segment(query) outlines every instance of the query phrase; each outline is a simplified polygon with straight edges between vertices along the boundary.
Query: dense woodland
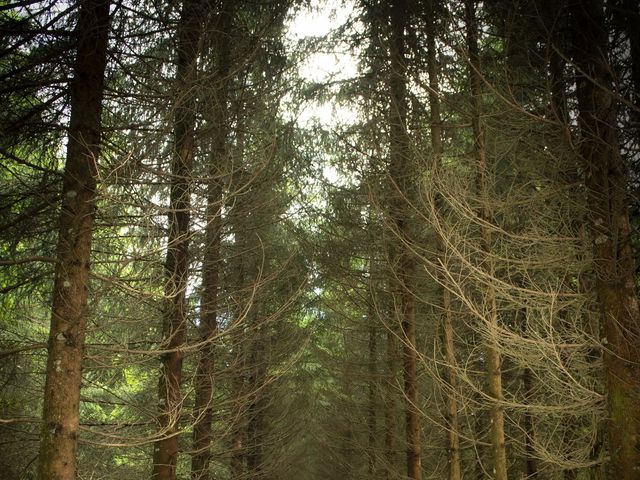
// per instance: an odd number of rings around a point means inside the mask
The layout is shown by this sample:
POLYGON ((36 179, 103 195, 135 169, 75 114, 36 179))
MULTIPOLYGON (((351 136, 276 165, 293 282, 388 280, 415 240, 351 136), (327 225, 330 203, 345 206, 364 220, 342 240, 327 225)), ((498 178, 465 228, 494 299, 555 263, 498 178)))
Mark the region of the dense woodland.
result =
POLYGON ((251 480, 463 479, 640 480, 640 311, 636 294, 640 174, 640 4, 635 0, 354 0, 350 3, 292 0, 4 0, 0 1, 0 477, 7 480, 136 479, 251 480), (291 35, 296 17, 340 5, 327 36, 291 35), (314 79, 302 72, 334 54, 347 59, 354 69, 314 79), (321 108, 334 109, 330 121, 312 114, 321 108))

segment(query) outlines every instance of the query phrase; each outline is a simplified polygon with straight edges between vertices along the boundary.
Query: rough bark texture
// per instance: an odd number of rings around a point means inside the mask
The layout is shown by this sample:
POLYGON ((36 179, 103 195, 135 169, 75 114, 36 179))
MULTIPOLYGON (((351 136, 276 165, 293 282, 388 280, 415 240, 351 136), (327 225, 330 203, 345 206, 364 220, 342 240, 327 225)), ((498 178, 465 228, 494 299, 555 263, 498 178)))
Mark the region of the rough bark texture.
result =
POLYGON ((586 170, 586 185, 588 192, 588 203, 593 242, 594 266, 596 278, 595 284, 601 315, 601 333, 604 346, 604 363, 609 412, 608 433, 610 459, 610 477, 619 480, 640 479, 640 371, 640 312, 635 286, 635 264, 630 241, 631 231, 627 209, 627 171, 619 151, 616 135, 616 102, 612 86, 611 69, 607 60, 608 40, 605 24, 602 0, 586 0, 572 4, 574 47, 580 134, 579 152, 586 170))
POLYGON ((78 435, 82 360, 85 337, 92 233, 95 207, 97 164, 101 132, 101 117, 108 36, 110 20, 108 0, 83 0, 78 3, 80 11, 75 33, 77 41, 77 51, 71 90, 71 112, 65 169, 53 292, 53 303, 48 345, 42 433, 40 449, 38 475, 41 480, 76 479, 76 450, 78 435))
POLYGON ((413 290, 416 266, 416 262, 410 250, 411 238, 410 204, 412 179, 413 175, 410 158, 409 137, 406 129, 407 113, 407 80, 405 51, 406 45, 405 34, 408 6, 404 0, 396 0, 391 5, 391 15, 389 48, 391 72, 389 81, 390 93, 390 164, 389 171, 392 183, 391 214, 399 244, 392 258, 396 282, 394 302, 401 325, 403 337, 402 341, 406 429, 406 447, 407 475, 410 479, 418 480, 422 477, 421 458, 421 429, 419 413, 416 340, 416 305, 413 290))
POLYGON ((201 40, 204 2, 200 0, 184 0, 178 27, 176 90, 176 99, 174 107, 174 147, 171 170, 170 211, 168 217, 168 243, 165 267, 165 308, 163 322, 163 347, 166 351, 162 357, 162 369, 159 385, 159 422, 161 438, 154 444, 152 479, 157 480, 175 480, 176 474, 180 409, 182 401, 181 392, 183 349, 186 339, 186 321, 187 317, 186 294, 189 260, 188 252, 189 236, 191 179, 194 150, 195 109, 196 104, 194 90, 196 78, 198 53, 201 40))
POLYGON ((474 142, 474 150, 476 165, 476 190, 479 198, 479 207, 477 213, 480 223, 482 249, 485 256, 483 267, 487 280, 484 293, 486 317, 484 321, 488 334, 488 342, 485 349, 488 375, 488 395, 492 400, 491 413, 491 442, 493 453, 493 475, 495 480, 507 480, 507 465, 505 443, 503 400, 501 360, 501 356, 498 341, 499 330, 496 295, 492 280, 494 276, 494 266, 490 258, 492 241, 490 228, 486 227, 491 221, 491 214, 488 204, 487 160, 481 121, 481 84, 477 26, 475 15, 475 0, 467 0, 465 4, 467 21, 467 37, 470 68, 471 104, 471 119, 474 142))
POLYGON ((209 467, 211 459, 214 383, 215 340, 218 333, 217 321, 220 259, 220 239, 222 224, 223 193, 221 183, 221 176, 227 160, 228 113, 226 108, 228 93, 228 79, 231 61, 230 31, 232 23, 231 2, 227 1, 223 3, 218 19, 214 47, 219 60, 216 78, 212 123, 214 127, 208 173, 208 183, 205 237, 205 249, 203 263, 200 338, 203 344, 196 371, 195 384, 195 401, 194 412, 196 417, 193 432, 192 476, 193 480, 207 480, 211 478, 209 467))

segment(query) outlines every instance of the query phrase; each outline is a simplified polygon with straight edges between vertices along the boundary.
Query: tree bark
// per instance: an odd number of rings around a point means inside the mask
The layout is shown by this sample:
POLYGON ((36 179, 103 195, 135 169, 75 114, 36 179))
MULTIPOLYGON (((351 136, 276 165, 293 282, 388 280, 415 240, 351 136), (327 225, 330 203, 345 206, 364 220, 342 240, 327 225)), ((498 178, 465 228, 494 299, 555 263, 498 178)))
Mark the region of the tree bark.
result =
POLYGON ((221 176, 227 160, 228 114, 227 110, 229 74, 231 69, 231 42, 230 33, 232 22, 231 2, 227 1, 222 5, 216 30, 214 47, 218 60, 212 118, 210 120, 214 128, 211 151, 209 158, 205 237, 205 249, 203 261, 200 338, 203 343, 196 371, 195 382, 195 404, 194 409, 195 421, 193 431, 193 451, 191 469, 192 480, 209 480, 211 476, 209 470, 211 455, 215 361, 215 343, 218 333, 217 316, 218 309, 219 271, 221 262, 220 249, 220 238, 222 226, 223 192, 221 176))
MULTIPOLYGON (((525 472, 528 478, 532 479, 537 477, 538 471, 537 464, 533 442, 534 435, 533 424, 533 416, 529 411, 525 411, 523 418, 524 441, 525 453, 525 472)), ((529 404, 530 397, 533 390, 532 370, 526 367, 522 370, 522 381, 525 401, 529 404)))
POLYGON ((77 47, 73 79, 70 86, 71 110, 63 188, 53 292, 52 311, 49 335, 44 398, 43 418, 38 471, 39 478, 43 480, 76 479, 76 451, 78 439, 80 393, 82 378, 82 361, 86 330, 91 246, 96 196, 97 170, 101 133, 101 118, 110 16, 108 0, 82 0, 77 3, 80 10, 75 32, 77 47))
POLYGON ((406 43, 405 34, 408 6, 404 0, 395 0, 391 5, 391 14, 389 48, 391 73, 389 81, 390 93, 390 164, 389 171, 392 183, 391 214, 396 234, 399 241, 392 259, 396 279, 395 298, 394 302, 401 325, 405 407, 407 476, 413 480, 420 480, 422 475, 421 460, 421 428, 419 414, 416 341, 416 306, 413 288, 415 281, 415 268, 416 262, 410 250, 411 238, 410 205, 412 176, 410 161, 411 157, 408 134, 406 129, 407 115, 407 67, 405 55, 406 43))
POLYGON ((385 433, 384 446, 386 469, 386 480, 394 479, 396 460, 396 403, 397 405, 395 392, 396 386, 397 353, 396 338, 397 333, 392 324, 387 326, 386 339, 386 358, 387 368, 386 372, 387 378, 386 386, 387 392, 387 397, 385 403, 385 433))
MULTIPOLYGON (((255 325, 256 311, 255 298, 252 294, 257 274, 252 247, 253 232, 249 229, 254 219, 251 215, 252 209, 247 197, 237 196, 229 213, 229 221, 234 238, 234 256, 232 265, 235 284, 231 293, 233 313, 232 334, 230 341, 234 357, 233 364, 233 377, 231 381, 232 414, 230 431, 231 435, 230 469, 232 478, 243 478, 246 474, 246 445, 248 402, 252 387, 249 383, 250 353, 251 330, 255 325)), ((245 169, 240 168, 236 171, 232 185, 233 191, 239 191, 250 183, 250 177, 245 169)), ((238 157, 242 159, 244 152, 240 150, 238 157)), ((242 160, 237 160, 239 165, 242 160)))
POLYGON ((265 333, 259 327, 255 333, 256 338, 253 342, 250 364, 251 371, 249 379, 249 384, 252 389, 247 410, 247 471, 250 478, 258 479, 263 477, 263 437, 265 426, 264 418, 266 407, 264 388, 267 382, 267 356, 265 350, 265 333))
MULTIPOLYGON (((459 429, 457 397, 457 382, 451 292, 443 285, 442 292, 442 321, 445 364, 446 400, 446 417, 448 464, 448 480, 461 480, 459 429)), ((429 78, 429 96, 431 145, 432 149, 434 178, 437 178, 441 166, 443 150, 442 139, 442 122, 440 112, 439 85, 436 43, 435 15, 434 0, 429 0, 426 15, 427 53, 427 66, 429 78)), ((438 250, 441 257, 446 259, 446 247, 444 239, 438 237, 438 250)), ((436 215, 441 215, 442 205, 442 197, 436 193, 436 215)))
POLYGON ((186 339, 186 324, 187 316, 186 293, 188 278, 189 256, 188 248, 189 238, 191 180, 194 151, 195 110, 196 102, 194 89, 197 75, 197 63, 203 27, 204 0, 184 0, 178 27, 176 94, 174 109, 174 148, 171 167, 170 211, 168 215, 168 242, 165 266, 165 307, 163 322, 163 343, 162 370, 159 382, 159 413, 160 439, 154 444, 152 480, 175 480, 178 451, 179 420, 182 401, 181 392, 183 349, 186 339))
POLYGON ((607 3, 607 8, 611 10, 614 22, 621 31, 623 31, 627 39, 629 48, 628 52, 630 63, 630 101, 636 107, 629 112, 632 122, 631 129, 637 140, 640 140, 640 103, 640 29, 637 28, 640 23, 640 6, 637 0, 612 0, 607 3))
POLYGON ((368 321, 368 407, 367 417, 368 437, 368 449, 367 453, 368 461, 368 472, 369 478, 374 478, 376 473, 377 417, 377 395, 376 395, 378 383, 377 358, 378 318, 376 304, 375 285, 373 280, 374 270, 373 268, 374 262, 372 253, 369 263, 369 300, 367 321, 368 321))
POLYGON ((494 266, 491 257, 492 239, 491 231, 487 226, 491 220, 488 198, 487 161, 481 119, 481 84, 478 44, 477 24, 475 14, 475 0, 465 0, 466 19, 471 95, 471 118, 476 166, 476 189, 479 199, 479 207, 477 213, 480 224, 482 250, 484 254, 483 269, 487 279, 484 295, 487 313, 485 320, 489 338, 485 349, 488 374, 488 395, 492 400, 491 413, 491 441, 493 453, 494 473, 494 480, 504 480, 508 479, 505 443, 501 358, 498 340, 499 326, 496 293, 493 286, 494 266))
POLYGON ((627 191, 627 171, 620 153, 617 139, 615 94, 612 90, 611 68, 607 59, 608 41, 602 0, 586 0, 572 4, 574 49, 580 134, 579 153, 586 170, 587 199, 592 233, 596 291, 601 315, 601 331, 604 354, 605 379, 608 397, 608 432, 611 476, 619 480, 639 479, 640 474, 640 328, 640 313, 635 284, 635 263, 631 246, 631 229, 629 221, 627 191))

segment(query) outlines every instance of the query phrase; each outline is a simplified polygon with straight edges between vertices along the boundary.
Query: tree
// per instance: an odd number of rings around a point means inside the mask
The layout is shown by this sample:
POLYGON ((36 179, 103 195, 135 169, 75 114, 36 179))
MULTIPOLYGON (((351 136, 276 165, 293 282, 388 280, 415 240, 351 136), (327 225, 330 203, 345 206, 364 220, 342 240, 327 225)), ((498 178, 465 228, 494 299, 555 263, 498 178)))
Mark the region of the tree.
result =
POLYGON ((71 99, 71 111, 62 197, 62 210, 60 216, 53 295, 53 304, 49 337, 39 467, 39 478, 72 479, 76 477, 76 449, 78 440, 81 376, 87 317, 87 305, 93 221, 95 207, 97 162, 99 155, 101 132, 101 118, 109 25, 109 1, 87 0, 79 3, 79 16, 74 35, 77 41, 74 77, 70 85, 71 99))
POLYGON ((573 59, 575 65, 579 116, 580 138, 578 153, 584 165, 593 250, 593 258, 595 273, 595 287, 598 299, 604 348, 604 362, 609 412, 608 433, 612 475, 621 479, 637 478, 640 461, 640 452, 637 448, 637 440, 640 428, 640 413, 636 407, 640 393, 640 378, 637 373, 640 356, 640 312, 636 291, 635 264, 631 246, 631 229, 629 221, 627 194, 627 172, 619 151, 616 128, 616 100, 612 89, 611 68, 607 59, 608 42, 604 19, 604 6, 602 1, 572 2, 572 27, 575 49, 573 59))
POLYGON ((196 118, 195 112, 196 102, 194 87, 197 77, 197 68, 203 27, 204 3, 200 0, 184 0, 177 32, 176 97, 174 108, 174 131, 168 223, 169 232, 165 266, 166 283, 165 288, 165 308, 163 322, 164 352, 162 356, 162 372, 159 383, 159 438, 154 446, 152 479, 161 480, 176 479, 179 425, 182 400, 181 390, 183 351, 186 342, 187 314, 186 294, 189 272, 189 251, 191 202, 190 198, 195 139, 194 134, 196 118))
MULTIPOLYGON (((473 135, 476 177, 475 178, 477 193, 479 199, 478 216, 481 223, 481 249, 486 257, 483 261, 483 267, 487 276, 491 279, 495 274, 495 267, 491 258, 492 241, 490 228, 486 225, 492 222, 492 214, 489 201, 487 164, 484 134, 481 122, 482 114, 480 100, 482 83, 477 42, 478 29, 475 18, 476 1, 470 0, 465 3, 466 13, 470 87, 472 108, 471 119, 473 135)), ((502 361, 498 339, 498 317, 495 287, 490 282, 483 293, 486 298, 487 326, 490 332, 490 342, 486 347, 488 383, 488 392, 492 402, 491 409, 491 438, 494 460, 494 475, 497 480, 507 480, 507 461, 506 457, 502 381, 502 361)))
POLYGON ((232 59, 231 32, 233 25, 233 5, 225 0, 217 13, 213 45, 216 70, 210 120, 213 126, 213 130, 207 175, 207 198, 205 236, 205 248, 203 262, 201 306, 200 311, 200 339, 203 343, 195 375, 196 393, 194 412, 195 420, 193 434, 192 478, 206 480, 210 477, 209 466, 211 458, 212 424, 214 405, 215 344, 218 333, 218 302, 220 282, 221 255, 220 246, 222 230, 223 190, 223 173, 227 162, 229 117, 227 110, 232 59))
POLYGON ((413 242, 409 203, 412 195, 412 180, 413 176, 407 129, 407 79, 406 75, 407 61, 405 57, 405 37, 407 4, 400 0, 390 4, 390 33, 388 43, 390 62, 389 90, 390 94, 389 117, 390 128, 389 149, 390 158, 389 169, 389 177, 391 182, 390 215, 393 226, 393 230, 398 237, 398 241, 390 256, 391 266, 394 277, 394 301, 395 314, 401 325, 406 425, 407 457, 407 476, 414 480, 420 480, 422 476, 421 455, 421 429, 419 411, 417 368, 416 311, 414 292, 415 260, 412 256, 409 246, 413 242))
MULTIPOLYGON (((317 479, 481 478, 598 479, 606 468, 621 478, 635 478, 637 422, 638 311, 635 287, 635 217, 627 212, 637 181, 633 168, 637 151, 634 2, 623 0, 534 0, 346 2, 337 6, 336 29, 322 38, 301 38, 296 9, 323 8, 328 2, 123 1, 110 7, 93 0, 75 3, 17 1, 0 7, 0 158, 0 469, 9 480, 35 476, 38 433, 53 434, 37 417, 38 410, 67 407, 82 441, 49 442, 54 449, 66 448, 67 476, 108 479, 145 477, 164 478, 317 479), (74 279, 74 298, 67 298, 63 276, 78 270, 64 225, 83 208, 73 240, 92 267, 74 279), (104 92, 77 89, 68 97, 74 63, 101 75, 104 92), (59 405, 58 378, 68 379, 54 346, 72 351, 77 380, 59 405), (81 45, 102 35, 107 49, 102 74, 94 61, 80 62, 81 45), (55 331, 75 301, 85 347, 75 345, 77 330, 55 331), (109 25, 92 31, 79 24, 100 22, 84 10, 102 11, 109 25), (49 365, 45 354, 53 281, 55 282, 49 365), (341 60, 334 73, 318 72, 332 55, 341 60), (77 109, 83 91, 99 110, 77 109), (60 247, 51 227, 60 215, 60 247), (88 194, 76 209, 80 181, 88 194), (69 149, 59 146, 69 133, 69 149)), ((74 75, 73 85, 86 85, 89 77, 74 75)))
MULTIPOLYGON (((446 429, 448 456, 448 480, 460 480, 461 476, 459 427, 458 410, 455 345, 454 336, 454 314, 451 293, 446 285, 442 290, 442 324, 445 368, 446 424, 446 429)), ((439 4, 435 0, 431 0, 428 4, 424 15, 425 17, 427 40, 427 65, 429 85, 430 134, 431 140, 433 178, 437 178, 442 167, 443 146, 442 141, 442 120, 440 112, 438 65, 436 43, 436 30, 435 17, 439 4)), ((443 259, 447 257, 446 242, 443 238, 438 238, 438 258, 443 259)), ((435 201, 437 210, 443 208, 443 199, 438 197, 435 201)), ((445 286, 447 279, 441 278, 440 283, 445 286)), ((443 211, 435 211, 436 215, 443 216, 443 211)))

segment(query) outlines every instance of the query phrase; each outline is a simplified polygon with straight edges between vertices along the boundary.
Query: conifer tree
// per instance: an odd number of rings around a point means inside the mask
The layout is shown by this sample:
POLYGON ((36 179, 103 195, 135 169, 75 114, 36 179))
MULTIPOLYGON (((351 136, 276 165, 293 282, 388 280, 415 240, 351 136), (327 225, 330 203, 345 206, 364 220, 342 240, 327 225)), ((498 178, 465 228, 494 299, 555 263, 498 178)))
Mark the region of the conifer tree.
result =
POLYGON ((43 420, 38 468, 39 479, 76 479, 76 457, 79 429, 83 355, 88 313, 87 308, 92 238, 96 196, 97 166, 101 144, 103 92, 110 18, 108 1, 96 0, 78 2, 78 21, 74 33, 76 44, 76 56, 70 90, 71 113, 64 178, 53 291, 53 303, 48 344, 43 420))

